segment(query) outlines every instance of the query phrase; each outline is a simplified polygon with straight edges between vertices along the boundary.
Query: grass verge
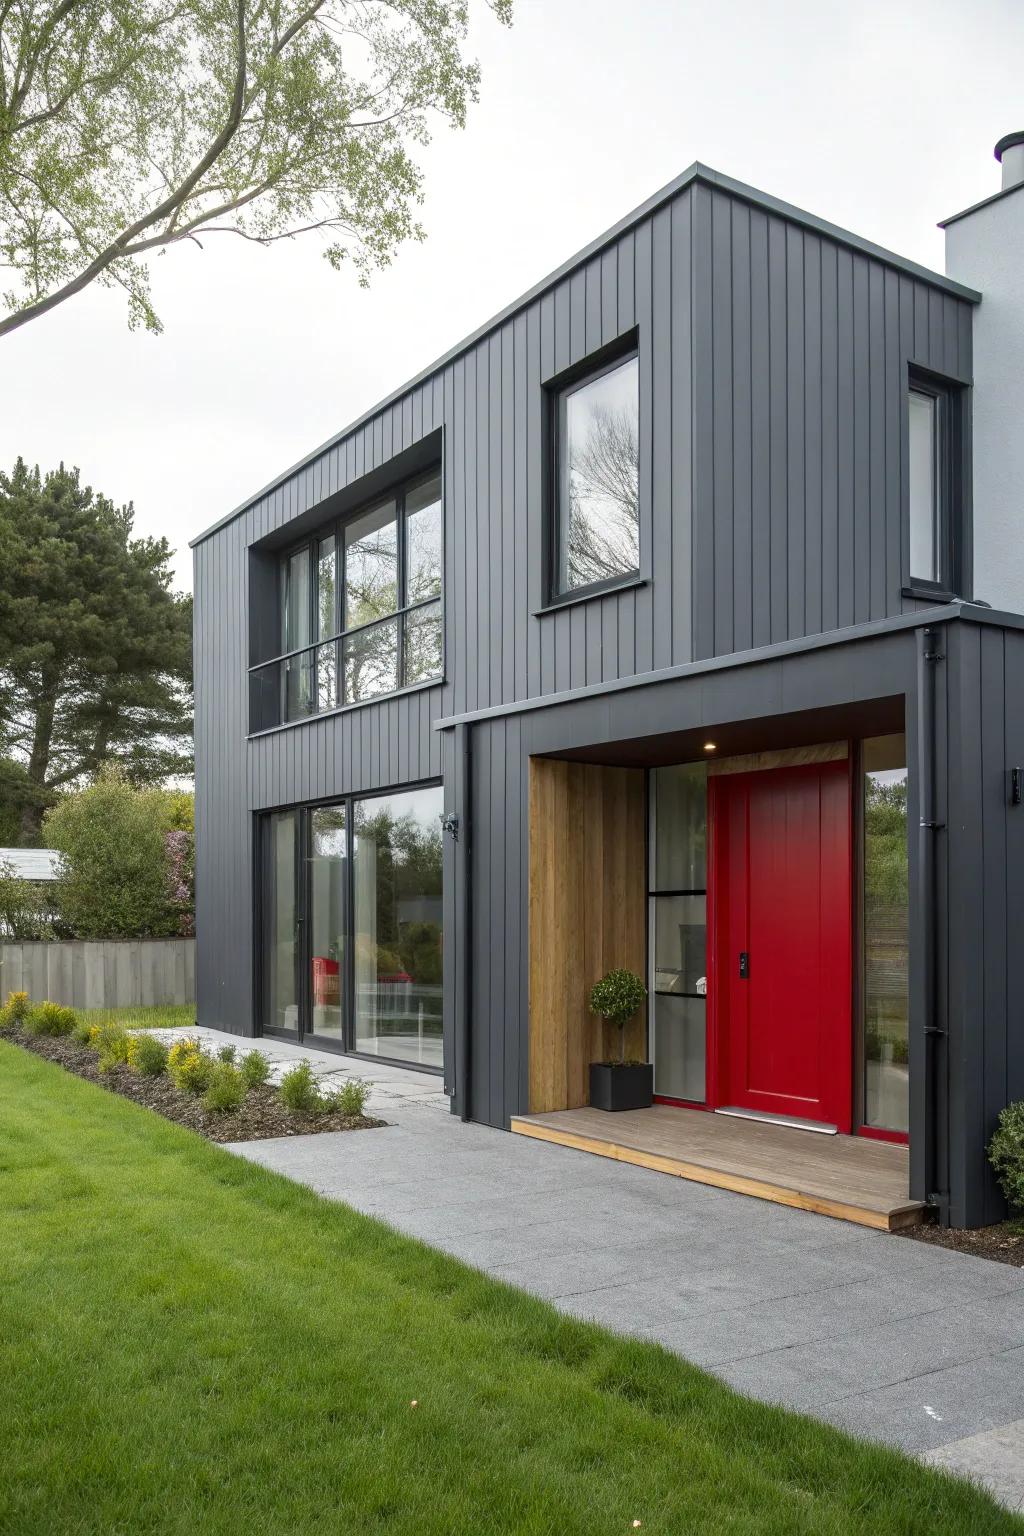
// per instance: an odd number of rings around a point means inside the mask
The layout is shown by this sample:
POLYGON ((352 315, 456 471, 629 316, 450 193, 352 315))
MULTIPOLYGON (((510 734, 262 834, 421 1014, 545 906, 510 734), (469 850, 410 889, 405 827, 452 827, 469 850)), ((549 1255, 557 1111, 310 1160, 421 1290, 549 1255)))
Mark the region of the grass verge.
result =
POLYGON ((129 1032, 150 1028, 192 1028, 196 1022, 196 1008, 194 1003, 182 1005, 143 1006, 116 1008, 89 1008, 75 1009, 79 1016, 93 1023, 119 1023, 129 1032))
POLYGON ((203 1536, 318 1536, 354 1530, 364 1536, 459 1536, 473 1532, 563 1536, 653 1533, 885 1533, 988 1533, 1022 1531, 1018 1520, 971 1486, 802 1418, 749 1401, 654 1345, 619 1340, 226 1152, 21 1050, 0 1044, 0 1531, 26 1536, 203 1532, 203 1536))

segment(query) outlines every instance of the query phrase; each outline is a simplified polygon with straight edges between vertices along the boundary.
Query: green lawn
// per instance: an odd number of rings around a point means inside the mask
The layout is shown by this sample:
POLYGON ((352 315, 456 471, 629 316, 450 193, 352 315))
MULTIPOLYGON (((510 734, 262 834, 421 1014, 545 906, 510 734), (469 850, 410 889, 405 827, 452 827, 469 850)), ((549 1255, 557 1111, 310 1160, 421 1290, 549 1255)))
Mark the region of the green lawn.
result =
POLYGON ((82 1017, 96 1023, 118 1022, 130 1031, 152 1028, 167 1028, 190 1027, 196 1023, 196 1007, 194 1003, 181 1005, 143 1006, 104 1009, 98 1008, 85 1008, 75 1010, 82 1017))
POLYGON ((1020 1532, 1024 1527, 975 1490, 811 1422, 744 1400, 664 1351, 565 1319, 547 1306, 249 1164, 136 1106, 0 1041, 0 1532, 28 1536, 170 1533, 192 1536, 478 1536, 507 1532, 578 1536, 665 1533, 934 1533, 1020 1532))

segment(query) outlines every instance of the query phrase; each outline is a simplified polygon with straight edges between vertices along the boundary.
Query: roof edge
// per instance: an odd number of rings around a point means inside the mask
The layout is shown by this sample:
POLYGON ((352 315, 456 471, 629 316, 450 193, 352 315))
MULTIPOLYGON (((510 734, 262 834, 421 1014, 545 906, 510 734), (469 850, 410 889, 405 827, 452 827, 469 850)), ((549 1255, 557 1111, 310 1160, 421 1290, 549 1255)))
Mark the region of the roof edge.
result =
POLYGON ((939 221, 938 227, 944 230, 953 224, 985 208, 1010 196, 1014 193, 1024 189, 1024 182, 1019 182, 1009 187, 1001 188, 994 193, 974 204, 939 221))
POLYGON ((698 181, 801 226, 972 303, 981 303, 981 293, 784 201, 696 161, 676 177, 421 370, 282 472, 188 542, 192 550, 236 519, 292 477, 456 359, 622 235, 698 181))

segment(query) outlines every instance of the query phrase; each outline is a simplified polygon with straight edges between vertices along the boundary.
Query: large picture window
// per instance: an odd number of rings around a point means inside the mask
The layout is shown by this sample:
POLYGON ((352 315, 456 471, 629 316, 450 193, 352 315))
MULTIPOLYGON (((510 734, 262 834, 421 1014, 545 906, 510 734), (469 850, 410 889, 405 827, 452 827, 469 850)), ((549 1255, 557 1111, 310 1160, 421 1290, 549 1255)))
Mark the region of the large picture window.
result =
POLYGON ((280 653, 250 669, 250 730, 258 730, 377 698, 442 676, 442 621, 443 511, 441 474, 435 470, 344 522, 319 531, 317 537, 282 558, 280 570, 280 653))
POLYGON ((555 600, 637 576, 640 568, 639 525, 639 365, 635 353, 559 390, 554 397, 554 502, 551 597, 555 600))

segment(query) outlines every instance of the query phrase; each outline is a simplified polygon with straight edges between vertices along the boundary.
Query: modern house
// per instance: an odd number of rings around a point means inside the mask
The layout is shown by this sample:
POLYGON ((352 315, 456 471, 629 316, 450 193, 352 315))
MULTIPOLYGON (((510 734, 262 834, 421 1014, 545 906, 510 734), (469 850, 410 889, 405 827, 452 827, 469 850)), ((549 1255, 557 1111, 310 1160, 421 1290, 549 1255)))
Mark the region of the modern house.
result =
POLYGON ((1000 142, 1004 189, 948 222, 945 277, 697 164, 434 364, 195 540, 198 1019, 241 1035, 275 1034, 442 1073, 457 1115, 889 1227, 933 1209, 942 1222, 977 1226, 1003 1213, 984 1150, 1000 1108, 1024 1094, 1024 973, 1013 960, 1024 937, 1024 432, 1024 133, 1000 142), (612 1048, 586 1005, 592 981, 614 965, 647 977, 648 1006, 630 1025, 627 1052, 654 1060, 656 1105, 624 1116, 587 1108, 588 1065, 612 1048))

